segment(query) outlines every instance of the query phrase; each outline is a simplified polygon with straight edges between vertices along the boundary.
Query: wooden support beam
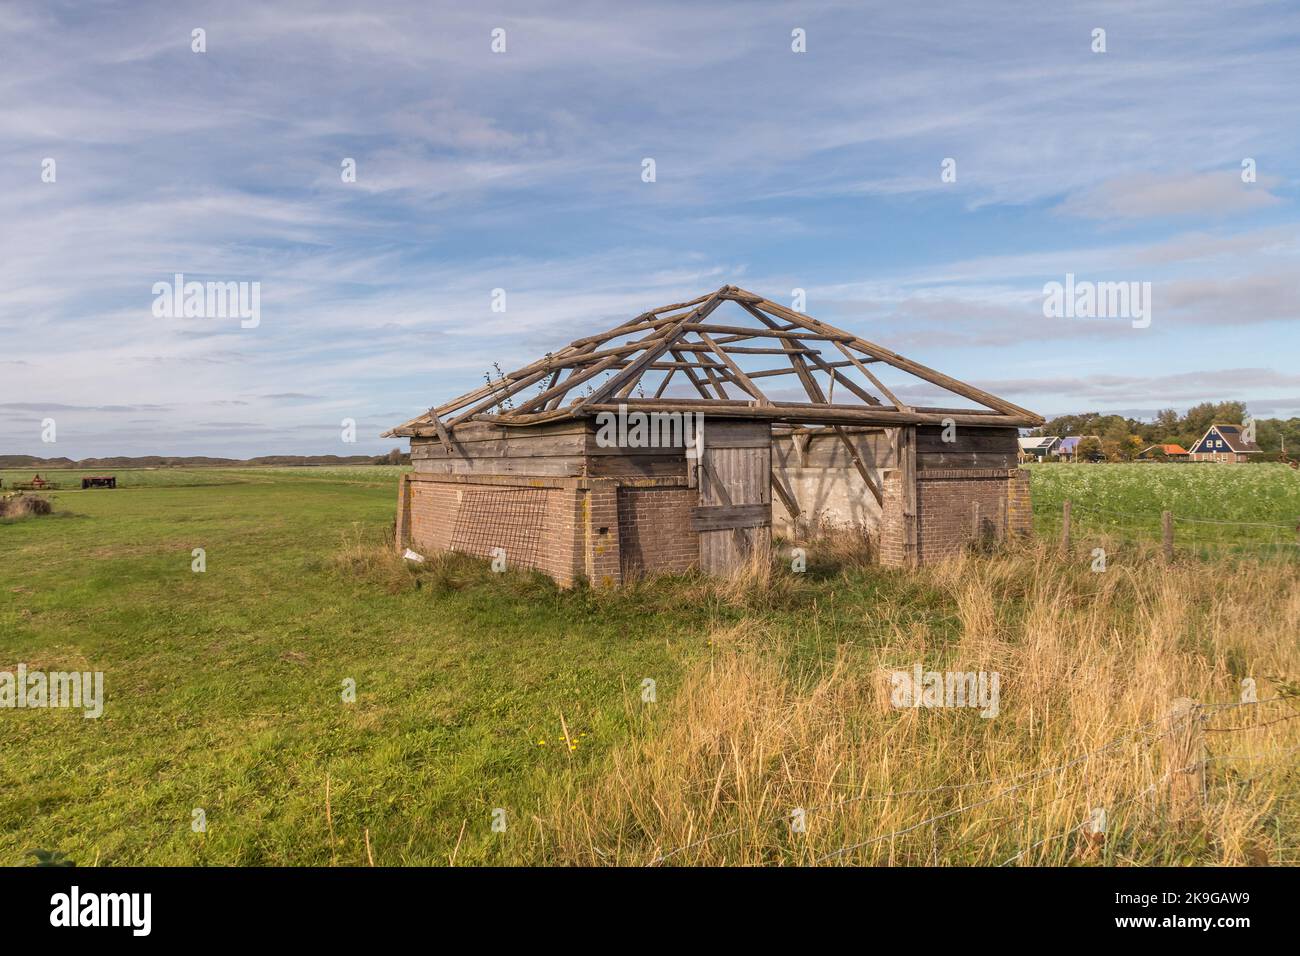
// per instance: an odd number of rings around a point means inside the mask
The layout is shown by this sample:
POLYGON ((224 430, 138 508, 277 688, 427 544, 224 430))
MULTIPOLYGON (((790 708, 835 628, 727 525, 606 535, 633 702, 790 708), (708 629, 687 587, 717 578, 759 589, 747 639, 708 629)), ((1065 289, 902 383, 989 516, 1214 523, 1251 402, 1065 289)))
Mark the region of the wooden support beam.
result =
POLYGON ((792 524, 797 531, 798 520, 802 514, 792 491, 786 487, 774 468, 771 475, 771 486, 790 516, 792 524))
MULTIPOLYGON (((727 349, 728 352, 736 354, 768 354, 781 355, 793 352, 803 354, 821 354, 819 350, 808 348, 793 347, 789 349, 757 347, 733 346, 727 349)), ((718 338, 714 340, 719 344, 728 344, 728 338, 718 338)))
MULTIPOLYGON (((619 356, 611 355, 584 369, 577 369, 562 383, 525 402, 514 413, 523 414, 540 405, 544 405, 557 394, 564 395, 574 387, 602 373, 618 362, 619 356)), ((653 346, 664 341, 671 341, 676 333, 676 327, 670 327, 668 331, 638 340, 638 345, 653 346)), ((643 352, 643 357, 649 352, 643 352)))
MULTIPOLYGON (((840 426, 832 426, 834 432, 845 448, 860 476, 879 505, 883 507, 883 492, 871 476, 867 467, 860 457, 848 434, 840 426)), ((804 368, 804 375, 800 377, 814 402, 825 403, 825 396, 816 380, 804 368)), ((797 447, 798 438, 794 438, 797 453, 802 461, 804 449, 797 447)), ((796 358, 791 361, 802 361, 796 358)))
POLYGON ((794 323, 815 332, 828 335, 870 356, 1008 416, 1023 416, 1035 424, 1043 424, 1040 416, 975 387, 908 359, 903 356, 828 324, 802 315, 765 298, 755 304, 765 312, 794 323))
POLYGON ((678 370, 678 366, 675 366, 668 370, 668 374, 664 377, 654 395, 654 398, 658 399, 663 395, 672 379, 678 370))
POLYGON ((503 393, 491 395, 447 423, 446 427, 452 434, 457 425, 476 416, 487 409, 499 404, 520 389, 528 387, 545 377, 547 373, 542 371, 521 379, 516 385, 503 393))
MULTIPOLYGON (((593 351, 595 345, 611 337, 626 334, 645 317, 666 310, 660 309, 629 320, 607 333, 571 344, 558 352, 504 376, 496 382, 490 382, 443 405, 426 414, 384 433, 383 437, 417 433, 412 430, 488 396, 493 396, 488 401, 480 403, 447 425, 452 429, 460 422, 478 415, 486 408, 539 380, 541 375, 535 374, 541 369, 549 370, 558 360, 593 351), (505 389, 504 394, 496 400, 497 393, 505 389)), ((709 298, 703 295, 698 301, 709 298)))
POLYGON ((675 303, 645 312, 622 324, 608 331, 574 340, 569 347, 573 348, 607 341, 612 338, 656 328, 679 320, 689 314, 685 312, 679 315, 664 315, 682 310, 688 310, 704 302, 717 293, 709 293, 683 303, 675 303))
POLYGON ((639 378, 645 366, 658 359, 683 333, 688 326, 702 322, 724 301, 721 296, 723 289, 711 295, 685 319, 664 328, 658 336, 646 342, 646 347, 635 360, 592 395, 576 403, 573 410, 577 414, 587 405, 603 400, 609 395, 616 392, 628 379, 639 378))
POLYGON ((860 476, 879 505, 883 507, 883 492, 872 477, 866 465, 861 459, 857 450, 849 437, 841 427, 836 426, 834 429, 837 436, 845 447, 860 476))
POLYGON ((868 378, 895 407, 905 410, 911 410, 909 406, 899 400, 897 396, 882 383, 863 363, 859 361, 843 343, 835 342, 836 346, 864 376, 868 378))
MULTIPOLYGON (((793 366, 788 368, 768 369, 754 371, 750 371, 746 373, 751 379, 778 376, 797 374, 797 370, 793 366)), ((836 367, 845 367, 850 363, 829 363, 836 367)))
POLYGON ((697 335, 704 344, 708 345, 727 367, 740 386, 763 405, 768 406, 772 404, 765 394, 753 383, 721 346, 717 345, 705 331, 697 331, 697 335))
POLYGON ((709 294, 644 312, 605 332, 577 339, 556 353, 495 379, 384 434, 435 436, 446 446, 454 445, 456 425, 472 419, 524 426, 573 417, 632 395, 646 371, 667 372, 653 399, 660 402, 676 372, 683 369, 704 398, 711 388, 720 397, 707 402, 709 413, 731 417, 746 416, 794 424, 816 422, 832 426, 858 425, 894 426, 952 422, 985 427, 1041 425, 1040 416, 842 330, 729 284, 709 294), (902 401, 868 368, 880 361, 984 406, 979 409, 952 410, 912 406, 902 401), (804 403, 772 402, 755 383, 759 378, 791 374, 814 380, 817 370, 829 375, 830 393, 804 403), (738 303, 764 327, 705 324, 710 313, 728 298, 738 303), (745 371, 733 357, 745 354, 785 355, 792 367, 745 371), (606 372, 610 379, 576 403, 570 399, 572 389, 606 372), (893 405, 882 406, 879 399, 839 370, 850 368, 856 370, 893 405), (834 386, 849 390, 870 408, 834 403, 834 386), (540 393, 521 401, 517 408, 503 409, 503 405, 535 384, 549 378, 540 393), (828 361, 812 343, 831 342, 846 361, 828 361), (739 403, 728 398, 724 383, 733 383, 755 399, 739 403), (616 346, 611 341, 643 333, 644 337, 616 346), (704 333, 700 342, 682 341, 689 332, 704 333), (675 362, 660 361, 671 345, 675 362), (771 348, 753 339, 776 340, 771 348))
POLYGON ((807 451, 810 440, 810 436, 795 433, 790 437, 800 466, 805 466, 807 462, 807 451))
POLYGON ((439 418, 435 416, 432 420, 437 430, 441 442, 445 448, 452 451, 452 440, 446 428, 439 418))
POLYGON ((729 379, 729 375, 724 374, 725 370, 719 371, 712 365, 700 365, 706 379, 714 389, 720 399, 730 400, 723 384, 725 380, 729 379))
MULTIPOLYGON (((808 403, 776 402, 770 407, 759 406, 754 400, 688 399, 647 399, 631 398, 625 404, 630 408, 648 411, 703 411, 714 417, 749 418, 792 423, 814 423, 858 426, 871 425, 889 427, 912 424, 943 424, 950 419, 956 424, 984 427, 1024 427, 1026 423, 1022 416, 968 414, 958 411, 939 413, 906 412, 881 406, 845 406, 808 403)), ((548 412, 499 416, 479 415, 480 419, 504 426, 525 427, 553 420, 576 417, 571 407, 548 412)), ((593 403, 584 407, 584 414, 618 410, 618 403, 593 403)), ((436 435, 431 425, 410 427, 409 434, 436 435)))
POLYGON ((900 467, 902 486, 903 560, 906 567, 917 567, 919 563, 919 529, 917 499, 916 436, 915 426, 898 428, 898 445, 896 457, 900 467))
MULTIPOLYGON (((808 350, 807 358, 820 369, 827 372, 833 385, 837 380, 857 396, 869 405, 881 405, 878 399, 849 379, 839 374, 836 370, 838 363, 832 364, 821 358, 819 350, 808 350)), ((792 349, 801 345, 798 338, 782 338, 782 345, 787 347, 787 353, 790 357, 790 361, 797 371, 802 364, 802 356, 796 357, 792 349)), ((742 307, 769 328, 776 329, 778 325, 773 319, 746 303, 741 302, 742 307)), ((826 396, 821 396, 812 400, 830 403, 826 396)), ((801 382, 805 382, 805 390, 807 386, 804 375, 800 375, 801 382)), ((808 379, 815 381, 809 374, 808 379)))
POLYGON ((699 393, 703 399, 707 400, 712 397, 703 383, 696 377, 692 367, 694 363, 687 362, 681 352, 675 348, 670 351, 673 356, 682 362, 685 374, 699 393))
POLYGON ((708 325, 695 322, 684 325, 684 330, 698 332, 702 330, 734 335, 746 338, 795 338, 828 341, 841 341, 850 342, 854 339, 850 333, 839 331, 833 333, 817 332, 789 332, 772 329, 766 330, 740 326, 708 325))
POLYGON ((729 376, 725 368, 719 366, 714 363, 705 364, 697 353, 692 365, 703 373, 705 382, 713 388, 717 399, 723 401, 731 401, 723 383, 729 376))

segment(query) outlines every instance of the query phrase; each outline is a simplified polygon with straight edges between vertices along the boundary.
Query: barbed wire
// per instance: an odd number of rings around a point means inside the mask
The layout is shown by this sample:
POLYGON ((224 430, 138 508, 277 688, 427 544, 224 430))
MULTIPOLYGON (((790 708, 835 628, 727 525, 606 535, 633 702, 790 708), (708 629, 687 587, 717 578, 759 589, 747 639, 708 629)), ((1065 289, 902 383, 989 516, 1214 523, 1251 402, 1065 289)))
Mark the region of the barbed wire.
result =
MULTIPOLYGON (((1262 522, 1250 522, 1190 517, 1185 517, 1174 514, 1171 519, 1176 522, 1232 526, 1269 528, 1295 532, 1300 529, 1300 519, 1293 525, 1262 522)), ((1160 514, 1124 512, 1098 508, 1090 505, 1080 504, 1071 499, 1063 499, 1059 502, 1054 502, 1055 505, 1063 504, 1065 500, 1070 500, 1072 514, 1076 511, 1109 517, 1119 517, 1136 519, 1142 521, 1158 522, 1162 519, 1160 514)))
POLYGON ((1176 522, 1217 525, 1251 527, 1258 527, 1271 528, 1289 531, 1295 531, 1300 530, 1300 520, 1294 525, 1289 525, 1260 522, 1253 522, 1231 521, 1205 518, 1183 517, 1173 513, 1172 520, 1176 522))
MULTIPOLYGON (((1065 838, 1083 829, 1094 821, 1090 818, 1086 818, 1075 826, 1061 833, 1050 834, 1022 849, 1011 857, 999 864, 999 867, 1004 867, 1009 865, 1022 857, 1027 853, 1041 846, 1054 838, 1065 838)), ((1108 813, 1134 802, 1155 791, 1158 785, 1153 783, 1143 790, 1125 800, 1106 808, 1108 813)))
POLYGON ((1212 755, 1206 758, 1205 763, 1221 760, 1257 760, 1269 758, 1273 758, 1300 753, 1300 747, 1296 747, 1274 753, 1258 754, 1234 754, 1212 755))
MULTIPOLYGON (((1300 747, 1268 754, 1246 755, 1211 755, 1174 772, 1185 773, 1204 767, 1217 760, 1228 760, 1235 759, 1256 760, 1268 758, 1276 758, 1300 752, 1300 747)), ((1047 842, 1055 836, 1067 837, 1085 828, 1093 821, 1089 818, 1060 834, 1048 835, 1026 847, 999 865, 1006 866, 1047 842)), ((1126 800, 1106 808, 1109 813, 1155 791, 1158 785, 1152 784, 1126 800)), ((1209 706, 1216 709, 1224 709, 1252 704, 1272 702, 1285 699, 1285 697, 1275 697, 1265 701, 1239 702, 1209 706)), ((1259 774, 1238 783, 1249 783, 1261 778, 1266 774, 1259 774)), ((1242 727, 1240 728, 1227 728, 1224 730, 1243 730, 1252 728, 1242 727)), ((1292 718, 1281 718, 1287 720, 1292 718)))
POLYGON ((1220 728, 1214 728, 1208 727, 1204 728, 1205 732, 1210 733, 1216 733, 1235 732, 1258 729, 1298 718, 1300 718, 1300 713, 1297 713, 1254 725, 1243 725, 1234 727, 1220 728))

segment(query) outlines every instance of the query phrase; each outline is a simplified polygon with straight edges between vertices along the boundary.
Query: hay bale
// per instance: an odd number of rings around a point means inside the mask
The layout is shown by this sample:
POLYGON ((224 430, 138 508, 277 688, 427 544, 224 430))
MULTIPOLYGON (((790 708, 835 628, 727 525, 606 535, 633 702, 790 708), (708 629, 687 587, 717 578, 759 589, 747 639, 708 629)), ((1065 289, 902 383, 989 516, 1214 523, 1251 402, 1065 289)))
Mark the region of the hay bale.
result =
POLYGON ((6 496, 0 499, 0 517, 18 518, 33 515, 49 515, 52 510, 52 503, 47 499, 37 495, 19 493, 15 495, 6 496))

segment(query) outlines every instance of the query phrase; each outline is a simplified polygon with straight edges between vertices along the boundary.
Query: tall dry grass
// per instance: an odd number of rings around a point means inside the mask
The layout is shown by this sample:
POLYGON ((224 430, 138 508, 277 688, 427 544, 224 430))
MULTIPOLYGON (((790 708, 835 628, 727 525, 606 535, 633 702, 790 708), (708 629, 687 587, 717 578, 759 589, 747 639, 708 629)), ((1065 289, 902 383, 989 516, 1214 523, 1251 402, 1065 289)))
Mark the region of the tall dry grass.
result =
MULTIPOLYGON (((648 705, 630 692, 626 704, 633 737, 612 750, 598 771, 551 778, 536 810, 530 862, 589 864, 1143 864, 1276 862, 1300 845, 1299 721, 1294 700, 1204 712, 1206 726, 1249 729, 1209 733, 1204 802, 1187 813, 1168 804, 1170 775, 1192 768, 1172 766, 1166 749, 1172 700, 1187 696, 1207 705, 1240 700, 1242 678, 1254 677, 1261 702, 1285 692, 1300 674, 1300 589, 1294 563, 1161 563, 1156 552, 1128 552, 1103 573, 1089 572, 1089 562, 1041 547, 1016 553, 962 558, 917 573, 916 586, 935 595, 925 615, 905 615, 887 601, 865 613, 860 626, 833 635, 838 648, 817 667, 788 647, 793 637, 760 613, 711 634, 712 657, 690 668, 683 683, 648 705), (920 663, 925 670, 994 671, 1000 675, 1000 713, 988 720, 969 709, 898 709, 889 700, 888 673, 920 663), (1093 833, 1087 823, 1096 807, 1106 810, 1105 833, 1093 833), (802 809, 804 833, 791 826, 796 808, 802 809)), ((753 603, 755 590, 786 586, 760 565, 734 585, 695 585, 717 597, 753 603)), ((822 627, 815 602, 808 611, 807 628, 822 627)))
POLYGON ((32 516, 51 514, 53 510, 52 503, 47 499, 37 495, 21 493, 0 496, 0 517, 14 519, 32 516))

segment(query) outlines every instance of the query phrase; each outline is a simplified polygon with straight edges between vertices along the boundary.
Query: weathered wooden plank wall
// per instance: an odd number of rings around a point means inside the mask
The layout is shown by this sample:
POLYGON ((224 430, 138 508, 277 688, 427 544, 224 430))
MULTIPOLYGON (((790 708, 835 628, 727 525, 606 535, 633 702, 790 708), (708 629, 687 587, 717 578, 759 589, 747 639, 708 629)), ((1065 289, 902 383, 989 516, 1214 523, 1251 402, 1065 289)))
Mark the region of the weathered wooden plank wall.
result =
POLYGON ((700 569, 708 574, 729 575, 743 569, 756 553, 767 553, 771 539, 771 428, 764 422, 710 422, 704 430, 704 448, 699 477, 700 508, 696 510, 695 526, 699 533, 700 569))

